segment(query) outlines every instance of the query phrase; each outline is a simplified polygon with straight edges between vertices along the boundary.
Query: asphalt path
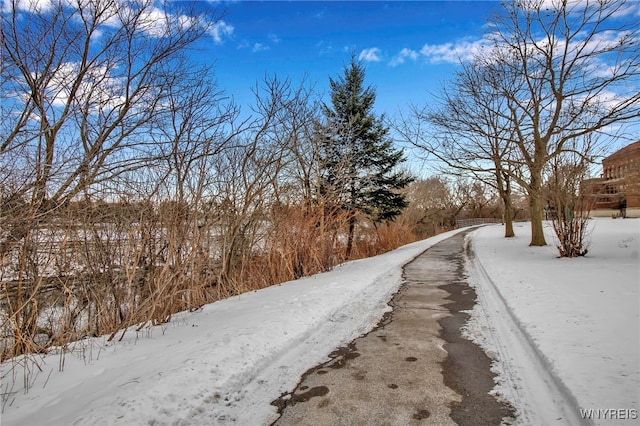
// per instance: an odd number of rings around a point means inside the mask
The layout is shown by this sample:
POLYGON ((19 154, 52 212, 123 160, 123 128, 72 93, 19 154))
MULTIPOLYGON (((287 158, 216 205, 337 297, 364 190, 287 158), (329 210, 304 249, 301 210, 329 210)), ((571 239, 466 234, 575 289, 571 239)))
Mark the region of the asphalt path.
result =
POLYGON ((465 257, 464 231, 433 246, 404 267, 404 283, 389 303, 392 308, 372 331, 358 338, 329 355, 330 360, 307 371, 295 389, 273 402, 281 415, 273 425, 455 425, 497 425, 510 422, 514 415, 512 408, 488 394, 493 387, 494 374, 490 371, 490 360, 478 346, 462 337, 461 328, 469 317, 464 311, 472 308, 476 298, 475 292, 465 281, 464 265, 465 257))

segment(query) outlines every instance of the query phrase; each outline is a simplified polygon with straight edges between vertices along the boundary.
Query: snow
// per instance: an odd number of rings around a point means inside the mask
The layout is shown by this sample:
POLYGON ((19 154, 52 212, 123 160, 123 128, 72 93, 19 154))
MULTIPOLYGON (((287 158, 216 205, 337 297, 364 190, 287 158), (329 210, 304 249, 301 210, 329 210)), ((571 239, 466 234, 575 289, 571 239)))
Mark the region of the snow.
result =
MULTIPOLYGON (((293 388, 305 370, 327 359, 329 352, 372 328, 388 308, 387 302, 402 282, 402 266, 428 248, 458 231, 453 231, 371 258, 346 263, 329 272, 212 303, 198 312, 176 314, 170 323, 126 333, 121 341, 106 342, 105 337, 79 341, 67 355, 52 353, 37 359, 43 371, 29 375, 29 393, 24 393, 23 368, 7 362, 0 367, 4 411, 0 419, 1 425, 74 424, 267 424, 276 417, 276 408, 269 403, 293 388), (5 374, 15 374, 15 383, 5 374)), ((575 424, 581 420, 579 409, 637 410, 640 390, 640 295, 640 220, 595 219, 591 250, 585 259, 557 259, 555 247, 528 248, 529 224, 516 224, 517 238, 503 239, 501 225, 480 228, 467 237, 477 258, 468 260, 469 283, 475 287, 479 298, 466 331, 495 358, 494 369, 501 375, 495 391, 511 401, 518 411, 519 424, 575 424)), ((550 227, 548 241, 552 245, 550 227)))
MULTIPOLYGON (((544 247, 529 247, 530 227, 528 223, 517 224, 515 238, 504 239, 502 226, 485 227, 472 234, 472 247, 478 257, 470 269, 471 280, 477 289, 480 303, 474 308, 471 324, 467 326, 470 335, 479 334, 478 341, 502 360, 494 367, 502 376, 502 383, 498 390, 515 403, 522 424, 575 424, 583 421, 580 410, 622 410, 621 415, 637 421, 640 395, 640 220, 599 218, 592 220, 591 247, 586 257, 573 259, 557 258, 555 235, 549 223, 545 223, 545 235, 549 245, 544 247), (526 350, 510 350, 518 344, 526 350)), ((602 413, 601 424, 612 422, 602 413)))
MULTIPOLYGON (((1 425, 76 424, 150 424, 265 424, 274 418, 277 409, 269 403, 293 388, 306 370, 327 358, 331 351, 372 328, 389 308, 387 303, 402 281, 402 266, 431 246, 455 233, 451 232, 406 246, 380 256, 346 263, 329 272, 234 297, 205 306, 200 312, 176 315, 170 323, 138 332, 130 330, 120 342, 107 342, 103 339, 89 339, 78 344, 74 352, 64 357, 64 371, 59 373, 60 355, 50 354, 39 361, 43 371, 33 379, 27 394, 23 392, 21 367, 14 370, 18 378, 4 407, 1 425)), ((12 366, 5 362, 0 371, 3 377, 12 366)), ((0 393, 11 380, 4 379, 0 393)))

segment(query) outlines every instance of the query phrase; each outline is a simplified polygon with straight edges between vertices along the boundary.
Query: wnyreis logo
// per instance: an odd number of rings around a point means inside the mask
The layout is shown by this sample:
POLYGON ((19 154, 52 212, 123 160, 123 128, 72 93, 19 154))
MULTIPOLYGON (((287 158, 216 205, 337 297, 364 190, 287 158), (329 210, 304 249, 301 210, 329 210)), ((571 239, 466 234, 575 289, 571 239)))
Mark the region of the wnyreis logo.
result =
POLYGON ((580 409, 580 414, 582 419, 597 420, 634 420, 638 419, 638 413, 637 409, 580 409))

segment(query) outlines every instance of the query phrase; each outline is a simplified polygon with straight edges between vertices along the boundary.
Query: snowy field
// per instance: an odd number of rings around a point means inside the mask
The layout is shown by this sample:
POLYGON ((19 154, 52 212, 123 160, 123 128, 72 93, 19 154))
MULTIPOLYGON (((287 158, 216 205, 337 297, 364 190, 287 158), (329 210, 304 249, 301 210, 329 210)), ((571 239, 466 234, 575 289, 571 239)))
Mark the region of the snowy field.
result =
POLYGON ((504 361, 495 366, 503 381, 498 388, 518 407, 521 424, 590 424, 588 417, 596 424, 612 425, 639 424, 640 393, 640 219, 620 219, 600 218, 592 220, 591 248, 585 258, 558 259, 551 223, 544 223, 548 247, 529 247, 530 223, 515 224, 516 238, 504 239, 501 226, 483 227, 472 234, 472 246, 477 256, 470 269, 471 281, 477 287, 480 303, 474 310, 468 333, 482 341, 488 351, 504 361))
MULTIPOLYGON (((120 424, 124 425, 207 424, 267 425, 277 412, 270 402, 294 387, 303 371, 324 360, 329 352, 372 328, 388 307, 386 303, 401 283, 401 267, 432 245, 452 235, 454 231, 372 258, 347 263, 330 272, 235 297, 206 306, 199 312, 176 315, 169 324, 126 334, 122 341, 108 343, 103 339, 88 339, 75 345, 73 353, 48 355, 39 360, 41 372, 27 375, 30 392, 24 393, 23 368, 8 363, 0 367, 3 413, 0 418, 2 426, 17 425, 120 424), (6 374, 15 374, 14 385, 6 374)), ((579 409, 624 410, 631 416, 638 407, 640 357, 639 352, 640 220, 597 219, 592 237, 592 248, 586 259, 557 259, 551 236, 549 247, 529 248, 529 224, 518 224, 515 239, 502 239, 502 226, 487 226, 471 234, 470 243, 478 258, 469 260, 470 281, 477 289, 481 304, 475 308, 467 331, 498 359, 495 366, 500 375, 499 390, 518 408, 520 424, 574 424, 581 421, 579 409)), ((609 420, 601 424, 620 424, 609 420)), ((635 419, 623 424, 638 424, 635 419)))

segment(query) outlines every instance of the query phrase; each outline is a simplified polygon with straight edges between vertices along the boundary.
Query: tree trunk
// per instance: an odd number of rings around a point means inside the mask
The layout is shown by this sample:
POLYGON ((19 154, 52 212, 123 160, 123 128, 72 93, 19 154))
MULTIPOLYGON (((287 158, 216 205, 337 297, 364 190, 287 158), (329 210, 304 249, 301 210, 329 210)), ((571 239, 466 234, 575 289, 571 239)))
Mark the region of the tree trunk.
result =
POLYGON ((530 246, 546 246, 546 241, 544 236, 542 223, 543 215, 543 203, 541 191, 531 191, 529 195, 530 208, 531 212, 531 234, 532 232, 530 246))
POLYGON ((510 195, 506 194, 507 195, 503 198, 504 206, 505 236, 505 238, 510 238, 515 236, 513 225, 513 208, 510 195))
POLYGON ((502 172, 497 172, 497 181, 499 193, 504 205, 504 216, 503 216, 505 224, 505 238, 510 238, 515 236, 513 225, 513 216, 514 218, 511 196, 511 190, 510 177, 505 173, 503 177, 502 172))
POLYGON ((349 219, 348 238, 346 252, 345 256, 347 260, 351 257, 352 250, 353 246, 353 234, 354 234, 356 218, 354 214, 351 214, 351 215, 349 219))

